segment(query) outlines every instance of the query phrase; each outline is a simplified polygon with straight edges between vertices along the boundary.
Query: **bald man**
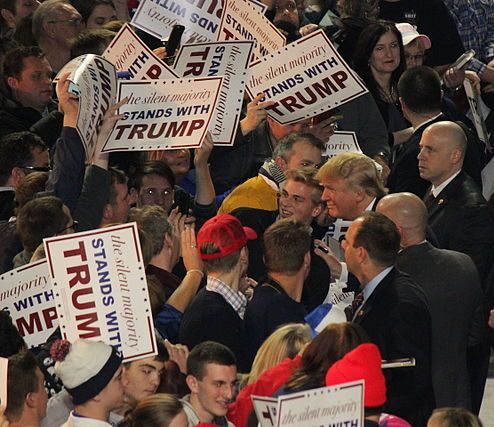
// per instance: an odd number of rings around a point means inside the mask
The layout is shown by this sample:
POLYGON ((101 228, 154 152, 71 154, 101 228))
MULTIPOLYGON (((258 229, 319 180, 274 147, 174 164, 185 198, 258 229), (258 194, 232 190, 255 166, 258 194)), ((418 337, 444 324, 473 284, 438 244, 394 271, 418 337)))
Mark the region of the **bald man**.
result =
POLYGON ((432 332, 432 377, 436 407, 458 407, 472 408, 469 371, 467 365, 467 347, 480 344, 482 329, 485 325, 483 309, 483 297, 477 271, 470 257, 459 252, 435 248, 425 239, 428 215, 424 202, 412 193, 397 193, 383 197, 378 204, 376 210, 391 219, 400 231, 402 251, 398 255, 396 265, 400 270, 409 274, 425 293, 431 314, 432 332))
POLYGON ((465 135, 460 126, 453 122, 442 121, 432 124, 424 130, 420 143, 420 151, 418 157, 418 164, 420 176, 431 183, 432 187, 426 198, 426 203, 428 210, 428 223, 435 234, 441 248, 455 250, 469 255, 474 262, 480 275, 481 282, 485 288, 485 280, 492 265, 494 241, 494 220, 488 209, 487 204, 479 189, 470 177, 461 170, 467 144, 465 135))

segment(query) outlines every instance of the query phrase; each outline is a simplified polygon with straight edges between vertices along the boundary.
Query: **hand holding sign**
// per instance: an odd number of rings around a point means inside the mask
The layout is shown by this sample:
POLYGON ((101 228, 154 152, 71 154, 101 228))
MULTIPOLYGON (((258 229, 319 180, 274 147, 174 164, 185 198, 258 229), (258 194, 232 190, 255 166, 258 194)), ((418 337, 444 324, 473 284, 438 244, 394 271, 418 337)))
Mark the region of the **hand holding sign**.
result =
POLYGON ((104 169, 108 169, 109 153, 103 153, 102 149, 106 142, 117 121, 123 118, 124 114, 117 114, 118 109, 129 101, 127 97, 117 103, 111 106, 105 114, 100 127, 98 128, 94 153, 91 163, 104 169))
POLYGON ((242 133, 244 136, 248 134, 254 130, 265 120, 267 116, 267 112, 265 108, 274 104, 274 101, 268 100, 270 101, 261 102, 264 97, 263 93, 256 96, 252 101, 247 104, 247 109, 246 116, 241 120, 240 125, 242 133))
POLYGON ((68 78, 71 73, 68 72, 61 76, 56 85, 56 91, 57 97, 59 101, 58 107, 60 112, 64 113, 64 119, 63 123, 65 127, 71 127, 76 128, 79 109, 79 100, 78 96, 70 92, 69 89, 71 82, 68 78))

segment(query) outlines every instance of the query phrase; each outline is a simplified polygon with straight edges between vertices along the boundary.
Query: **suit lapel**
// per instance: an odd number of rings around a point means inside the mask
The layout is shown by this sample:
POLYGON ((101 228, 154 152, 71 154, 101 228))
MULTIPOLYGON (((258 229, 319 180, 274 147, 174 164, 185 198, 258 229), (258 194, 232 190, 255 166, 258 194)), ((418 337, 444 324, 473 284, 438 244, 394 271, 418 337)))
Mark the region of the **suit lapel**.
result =
POLYGON ((358 311, 353 322, 360 323, 364 321, 366 317, 370 314, 375 307, 376 303, 379 299, 381 294, 385 293, 388 285, 392 282, 395 275, 395 271, 394 267, 379 283, 367 300, 366 299, 364 303, 358 311))

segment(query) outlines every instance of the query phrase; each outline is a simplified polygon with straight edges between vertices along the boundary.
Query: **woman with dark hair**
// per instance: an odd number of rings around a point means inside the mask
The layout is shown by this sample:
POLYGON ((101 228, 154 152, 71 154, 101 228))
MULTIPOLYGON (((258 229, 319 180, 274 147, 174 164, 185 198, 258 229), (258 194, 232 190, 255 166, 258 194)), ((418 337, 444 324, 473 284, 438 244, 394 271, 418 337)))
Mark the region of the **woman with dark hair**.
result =
POLYGON ((325 386, 325 377, 328 370, 335 362, 339 360, 346 354, 361 344, 366 343, 370 341, 366 333, 359 325, 348 322, 343 323, 338 323, 327 326, 320 334, 316 336, 303 352, 300 365, 293 373, 289 380, 285 383, 280 394, 296 392, 325 386))
POLYGON ((109 22, 117 19, 115 7, 112 0, 71 0, 71 3, 81 15, 85 23, 87 29, 94 29, 99 28, 109 22))
POLYGON ((403 43, 401 34, 392 22, 380 21, 368 25, 361 33, 356 46, 353 59, 353 67, 363 80, 376 102, 390 134, 390 144, 403 141, 398 140, 399 134, 397 132, 409 127, 402 115, 398 99, 397 87, 398 81, 406 66, 403 43))

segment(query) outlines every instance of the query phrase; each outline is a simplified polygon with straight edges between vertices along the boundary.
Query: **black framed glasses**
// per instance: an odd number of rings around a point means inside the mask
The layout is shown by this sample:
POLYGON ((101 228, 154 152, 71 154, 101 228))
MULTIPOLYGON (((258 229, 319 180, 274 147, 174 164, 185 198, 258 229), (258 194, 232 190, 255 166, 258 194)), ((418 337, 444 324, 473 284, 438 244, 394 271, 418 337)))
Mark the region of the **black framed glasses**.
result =
POLYGON ((76 228, 79 222, 77 220, 73 220, 72 222, 73 223, 68 226, 64 228, 63 228, 55 233, 58 235, 62 233, 67 230, 72 229, 75 231, 76 228))
POLYGON ((81 26, 83 23, 83 19, 79 17, 78 18, 74 17, 74 18, 60 20, 56 20, 48 21, 48 23, 68 23, 73 26, 81 26))
POLYGON ((50 167, 34 166, 22 166, 21 168, 29 170, 35 172, 51 172, 52 169, 50 167))

